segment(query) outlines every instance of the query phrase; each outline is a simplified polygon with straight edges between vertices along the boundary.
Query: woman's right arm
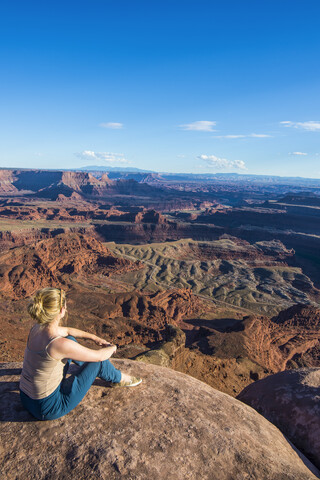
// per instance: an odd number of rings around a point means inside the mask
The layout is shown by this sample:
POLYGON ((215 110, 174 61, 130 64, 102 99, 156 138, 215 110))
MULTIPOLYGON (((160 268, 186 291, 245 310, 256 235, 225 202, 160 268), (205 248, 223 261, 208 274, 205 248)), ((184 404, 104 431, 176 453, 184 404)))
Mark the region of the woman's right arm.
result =
POLYGON ((51 344, 50 354, 53 358, 61 360, 61 359, 66 358, 77 361, 92 362, 96 362, 105 360, 109 358, 116 352, 117 348, 115 345, 113 345, 96 350, 85 347, 74 341, 66 338, 60 338, 51 344))

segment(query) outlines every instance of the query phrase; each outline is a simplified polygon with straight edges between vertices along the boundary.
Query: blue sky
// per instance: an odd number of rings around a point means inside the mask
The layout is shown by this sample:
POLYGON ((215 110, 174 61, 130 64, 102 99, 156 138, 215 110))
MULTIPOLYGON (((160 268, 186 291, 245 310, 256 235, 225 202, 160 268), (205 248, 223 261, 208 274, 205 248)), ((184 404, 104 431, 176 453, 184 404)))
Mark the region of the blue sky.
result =
POLYGON ((0 63, 1 73, 0 108, 0 167, 71 168, 91 165, 129 166, 167 172, 229 172, 299 176, 320 178, 320 2, 316 0, 196 0, 165 0, 159 1, 109 0, 27 1, 4 0, 0 7, 0 63))

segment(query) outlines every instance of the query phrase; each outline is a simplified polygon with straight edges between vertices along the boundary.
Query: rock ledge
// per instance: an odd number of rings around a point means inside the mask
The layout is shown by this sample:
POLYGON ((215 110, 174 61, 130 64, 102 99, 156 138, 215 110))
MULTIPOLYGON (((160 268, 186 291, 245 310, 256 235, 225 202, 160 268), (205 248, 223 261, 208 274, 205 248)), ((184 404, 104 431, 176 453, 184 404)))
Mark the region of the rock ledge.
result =
POLYGON ((288 441, 278 429, 250 407, 229 396, 187 375, 159 366, 126 360, 112 360, 117 367, 144 378, 140 387, 111 389, 101 380, 97 379, 80 405, 69 414, 57 420, 44 422, 36 421, 21 406, 18 391, 18 382, 21 369, 21 363, 0 364, 1 388, 0 392, 1 432, 0 462, 3 477, 9 480, 31 478, 35 480, 103 479, 148 480, 152 479, 181 480, 189 479, 232 480, 314 480, 319 473, 288 441))

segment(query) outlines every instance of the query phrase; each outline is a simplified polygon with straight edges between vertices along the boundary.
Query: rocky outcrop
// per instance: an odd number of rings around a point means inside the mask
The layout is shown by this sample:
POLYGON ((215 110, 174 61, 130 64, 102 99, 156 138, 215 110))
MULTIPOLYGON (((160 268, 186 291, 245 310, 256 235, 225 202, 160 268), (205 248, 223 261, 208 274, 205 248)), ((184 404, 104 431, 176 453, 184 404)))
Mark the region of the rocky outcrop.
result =
POLYGON ((159 224, 163 224, 167 223, 167 221, 165 217, 158 212, 154 210, 145 210, 143 211, 138 213, 135 218, 135 223, 148 223, 159 224))
POLYGON ((298 304, 280 312, 278 315, 272 318, 273 322, 279 325, 285 325, 293 328, 298 327, 302 327, 308 330, 313 331, 315 328, 320 327, 320 309, 318 308, 301 304, 298 304))
POLYGON ((162 366, 175 368, 175 365, 183 364, 187 353, 185 346, 186 340, 186 335, 180 328, 173 325, 167 325, 166 332, 166 339, 156 348, 149 350, 138 355, 134 358, 135 360, 162 366))
POLYGON ((44 198, 50 198, 52 201, 60 198, 61 194, 67 197, 71 197, 75 192, 82 198, 89 196, 101 195, 107 192, 110 185, 110 180, 105 176, 103 180, 99 180, 91 174, 86 172, 79 172, 67 171, 65 172, 60 172, 60 177, 57 181, 53 181, 50 185, 38 190, 37 191, 37 196, 44 198))
POLYGON ((93 238, 99 239, 99 235, 95 231, 94 227, 89 225, 84 227, 75 225, 74 227, 40 228, 16 228, 11 231, 0 231, 0 252, 16 247, 33 244, 34 243, 49 238, 53 238, 61 234, 77 233, 89 236, 93 238))
POLYGON ((133 223, 162 224, 166 224, 167 222, 166 218, 158 212, 152 209, 146 209, 139 207, 134 208, 127 208, 128 212, 124 207, 124 211, 120 211, 115 209, 111 209, 106 212, 106 217, 109 221, 114 222, 128 222, 133 223))
POLYGON ((10 170, 0 169, 0 194, 10 194, 15 193, 19 190, 13 184, 16 179, 17 181, 17 179, 12 170, 10 170))
POLYGON ((266 372, 274 373, 303 364, 307 366, 318 366, 320 362, 319 350, 320 332, 320 310, 309 306, 296 305, 291 307, 272 319, 260 316, 249 316, 226 332, 219 332, 204 326, 201 334, 206 336, 209 350, 217 356, 228 358, 246 357, 262 367, 266 372), (295 317, 292 316, 295 311, 295 317))
POLYGON ((93 310, 98 317, 102 319, 108 318, 110 319, 122 317, 129 317, 146 325, 153 326, 160 330, 172 320, 178 322, 188 315, 195 314, 202 310, 201 302, 197 297, 193 295, 190 289, 178 289, 176 288, 150 294, 137 291, 125 293, 112 294, 105 296, 105 300, 103 304, 99 305, 93 310))
POLYGON ((234 320, 233 325, 228 326, 221 331, 214 328, 214 322, 197 320, 185 320, 185 324, 194 324, 194 330, 185 330, 187 334, 187 349, 179 364, 176 363, 174 367, 199 379, 220 390, 234 396, 239 394, 244 387, 271 374, 287 369, 292 369, 300 367, 320 367, 320 344, 319 309, 303 305, 292 306, 272 319, 261 316, 248 316, 241 320, 234 320), (278 323, 279 318, 284 321, 278 323))
POLYGON ((119 223, 101 224, 96 225, 97 232, 107 241, 114 241, 118 243, 131 243, 136 244, 155 243, 179 240, 185 238, 216 240, 222 233, 221 229, 205 225, 198 226, 186 225, 172 221, 158 224, 148 223, 133 223, 128 225, 119 223))
POLYGON ((140 267, 139 263, 117 258, 102 244, 94 238, 75 233, 73 234, 60 234, 55 237, 40 241, 31 246, 18 247, 5 252, 0 255, 0 264, 1 292, 13 298, 19 298, 34 294, 35 290, 48 286, 70 285, 72 275, 99 275, 107 276, 111 274, 134 270, 140 267))
POLYGON ((99 179, 87 172, 43 170, 0 170, 0 194, 7 194, 21 192, 33 192, 35 197, 46 198, 52 200, 61 199, 61 195, 70 199, 74 193, 78 194, 78 198, 91 198, 108 196, 113 195, 143 195, 155 193, 160 196, 160 190, 145 183, 141 184, 132 179, 124 180, 110 180, 106 173, 99 179))
POLYGON ((145 209, 137 207, 120 210, 114 207, 107 210, 85 201, 78 193, 74 192, 68 197, 60 193, 55 203, 51 202, 47 207, 42 206, 16 205, 7 204, 0 207, 0 217, 12 220, 23 220, 36 221, 41 220, 71 222, 81 222, 89 220, 107 220, 111 222, 125 222, 140 223, 163 224, 167 223, 166 218, 157 211, 150 209, 145 209), (70 206, 73 200, 76 205, 70 206))
POLYGON ((0 193, 9 193, 13 191, 26 191, 39 192, 42 196, 51 198, 59 193, 71 196, 72 192, 85 193, 90 193, 96 187, 100 187, 112 183, 105 174, 103 179, 99 180, 89 173, 85 172, 42 170, 8 170, 0 171, 0 193), (58 191, 60 186, 60 193, 58 191))
POLYGON ((300 369, 291 371, 287 371, 276 374, 254 383, 245 388, 237 398, 247 404, 254 408, 276 426, 316 465, 320 468, 320 368, 315 368, 311 369, 300 369))
POLYGON ((4 478, 32 478, 36 480, 70 480, 76 478, 116 480, 147 480, 151 479, 182 480, 188 479, 215 480, 275 480, 315 480, 320 475, 315 467, 297 450, 292 446, 277 428, 248 406, 188 376, 162 367, 124 360, 112 360, 116 367, 143 378, 143 383, 138 387, 130 389, 120 388, 116 389, 108 388, 102 380, 97 380, 83 400, 71 413, 57 420, 42 422, 34 420, 21 406, 18 391, 18 382, 22 364, 1 364, 1 441, 0 460, 4 478))
MULTIPOLYGON (((319 329, 319 319, 314 319, 306 326, 306 317, 310 307, 305 307, 305 316, 300 317, 300 321, 295 325, 290 324, 290 320, 280 324, 268 319, 250 318, 244 322, 245 336, 244 343, 244 347, 249 357, 261 365, 265 366, 269 371, 273 373, 284 370, 292 365, 293 360, 304 362, 301 358, 306 353, 306 363, 309 356, 312 363, 312 356, 309 355, 312 350, 319 351, 320 330, 319 329)), ((317 359, 319 364, 320 358, 317 359)))

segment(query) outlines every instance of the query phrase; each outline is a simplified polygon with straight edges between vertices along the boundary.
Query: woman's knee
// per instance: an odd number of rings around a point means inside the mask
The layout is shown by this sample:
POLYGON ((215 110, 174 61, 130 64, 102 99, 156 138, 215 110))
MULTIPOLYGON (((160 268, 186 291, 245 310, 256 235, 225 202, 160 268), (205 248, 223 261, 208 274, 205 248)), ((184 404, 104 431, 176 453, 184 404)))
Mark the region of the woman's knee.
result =
POLYGON ((69 339, 78 343, 78 342, 75 337, 71 336, 73 335, 69 335, 66 337, 65 338, 69 339))

